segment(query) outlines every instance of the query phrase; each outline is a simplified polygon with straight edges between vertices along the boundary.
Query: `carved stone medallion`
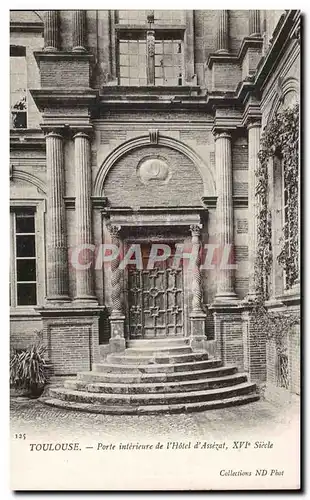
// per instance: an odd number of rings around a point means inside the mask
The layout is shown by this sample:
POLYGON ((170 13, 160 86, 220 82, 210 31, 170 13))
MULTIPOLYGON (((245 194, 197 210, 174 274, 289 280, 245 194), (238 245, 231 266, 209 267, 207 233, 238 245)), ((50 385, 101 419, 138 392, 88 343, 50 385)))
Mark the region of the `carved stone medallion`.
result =
POLYGON ((147 157, 142 160, 139 164, 137 170, 137 175, 143 184, 147 184, 155 182, 166 183, 170 181, 171 173, 169 167, 167 163, 163 158, 157 157, 147 157))

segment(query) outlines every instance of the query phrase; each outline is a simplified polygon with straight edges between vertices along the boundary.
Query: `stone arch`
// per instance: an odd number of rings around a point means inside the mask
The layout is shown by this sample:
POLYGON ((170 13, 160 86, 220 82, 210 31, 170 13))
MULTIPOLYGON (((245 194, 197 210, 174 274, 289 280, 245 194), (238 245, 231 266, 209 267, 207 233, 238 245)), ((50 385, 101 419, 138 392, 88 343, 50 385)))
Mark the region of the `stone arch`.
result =
POLYGON ((43 30, 43 26, 44 22, 43 21, 44 11, 32 10, 24 10, 22 11, 11 11, 10 14, 10 21, 12 22, 25 24, 28 23, 34 23, 38 25, 42 25, 41 26, 43 30))
POLYGON ((290 93, 296 94, 296 101, 298 100, 299 92, 299 83, 297 79, 293 77, 288 77, 283 80, 278 81, 278 86, 275 97, 268 116, 267 123, 268 124, 279 110, 281 106, 285 101, 285 97, 290 93))
POLYGON ((21 180, 30 184, 34 186, 38 189, 45 195, 47 194, 46 191, 46 186, 44 182, 43 181, 32 174, 28 172, 21 170, 22 169, 13 168, 12 175, 12 180, 21 180))
MULTIPOLYGON (((150 141, 149 135, 143 135, 125 142, 112 151, 103 162, 96 176, 94 184, 94 196, 99 197, 104 196, 104 184, 108 173, 115 163, 126 154, 138 148, 153 145, 150 141)), ((215 196, 215 182, 211 171, 207 165, 203 161, 198 154, 185 144, 173 138, 161 135, 159 135, 157 145, 164 146, 173 149, 183 154, 194 164, 198 171, 203 182, 204 196, 215 196)))

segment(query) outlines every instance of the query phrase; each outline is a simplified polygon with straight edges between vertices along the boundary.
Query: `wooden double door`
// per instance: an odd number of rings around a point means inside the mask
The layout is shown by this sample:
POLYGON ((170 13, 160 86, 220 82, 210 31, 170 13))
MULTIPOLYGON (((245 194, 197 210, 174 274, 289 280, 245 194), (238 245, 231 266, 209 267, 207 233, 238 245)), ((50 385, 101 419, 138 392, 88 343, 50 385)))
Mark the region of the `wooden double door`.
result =
MULTIPOLYGON (((147 269, 148 265, 151 245, 147 244, 141 244, 143 267, 139 269, 135 266, 128 267, 127 291, 128 302, 129 338, 160 338, 182 336, 185 334, 184 322, 184 279, 182 265, 173 267, 173 256, 165 260, 159 262, 155 262, 153 269, 147 269)), ((170 247, 175 249, 175 244, 170 247)))

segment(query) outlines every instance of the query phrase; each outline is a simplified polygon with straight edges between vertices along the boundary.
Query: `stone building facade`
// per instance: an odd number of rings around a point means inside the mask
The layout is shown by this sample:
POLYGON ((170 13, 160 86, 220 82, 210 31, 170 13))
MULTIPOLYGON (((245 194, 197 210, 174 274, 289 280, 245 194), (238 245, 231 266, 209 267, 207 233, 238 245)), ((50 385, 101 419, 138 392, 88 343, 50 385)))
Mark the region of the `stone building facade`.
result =
MULTIPOLYGON (((108 352, 122 351, 128 339, 183 335, 190 338, 192 349, 203 349, 248 373, 250 380, 283 385, 277 374, 278 359, 274 342, 254 333, 251 324, 251 298, 256 297, 254 266, 257 249, 257 200, 255 193, 261 131, 277 112, 298 102, 300 78, 300 11, 217 10, 193 11, 11 11, 11 131, 10 135, 11 243, 11 345, 21 349, 34 340, 36 330, 42 331, 53 375, 71 375, 88 370, 108 352), (234 251, 234 266, 202 266, 205 256, 197 257, 190 272, 183 267, 171 276, 173 284, 162 281, 151 270, 143 274, 119 267, 119 256, 111 262, 76 270, 72 262, 74 249, 89 246, 97 257, 102 244, 120 244, 124 255, 130 244, 140 243, 148 256, 150 243, 171 245, 184 244, 196 249, 212 243, 222 250, 231 244, 234 251), (153 300, 154 315, 143 299, 143 289, 150 294, 159 287, 168 300, 162 305, 153 300), (173 296, 171 304, 167 288, 173 296)), ((285 276, 275 257, 270 278, 272 285, 267 307, 273 310, 299 311, 299 282, 289 289, 285 288, 285 276)), ((299 394, 299 330, 287 332, 287 389, 299 394)), ((280 169, 272 159, 270 166, 273 176, 270 182, 273 234, 280 230, 284 212, 280 169)), ((278 240, 273 238, 273 251, 276 258, 278 240)))

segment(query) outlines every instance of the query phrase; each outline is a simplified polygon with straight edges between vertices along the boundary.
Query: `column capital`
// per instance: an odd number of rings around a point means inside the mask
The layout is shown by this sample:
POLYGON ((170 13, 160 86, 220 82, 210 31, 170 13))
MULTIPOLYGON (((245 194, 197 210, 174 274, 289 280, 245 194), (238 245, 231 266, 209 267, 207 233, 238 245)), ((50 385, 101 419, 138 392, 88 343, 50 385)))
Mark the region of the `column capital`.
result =
POLYGON ((190 227, 190 231, 192 235, 193 236, 197 236, 199 237, 201 233, 201 231, 202 225, 200 224, 192 224, 190 227))
POLYGON ((261 120, 256 118, 249 118, 246 123, 247 129, 250 130, 252 128, 261 128, 261 120))
POLYGON ((85 125, 77 126, 79 125, 75 126, 70 126, 70 131, 73 139, 75 139, 77 137, 82 137, 87 138, 90 140, 92 139, 93 133, 93 127, 90 125, 85 125))
POLYGON ((119 234, 121 230, 121 226, 119 225, 107 224, 107 228, 109 232, 112 237, 119 237, 119 234))
POLYGON ((213 135, 214 135, 215 141, 222 138, 229 139, 230 141, 232 134, 232 130, 230 129, 222 129, 214 127, 212 131, 213 135))
POLYGON ((77 132, 73 131, 72 139, 80 138, 84 138, 90 140, 91 138, 91 133, 88 131, 79 131, 77 132))
POLYGON ((50 130, 44 130, 45 136, 46 138, 53 137, 63 139, 63 135, 59 129, 54 129, 50 130))

